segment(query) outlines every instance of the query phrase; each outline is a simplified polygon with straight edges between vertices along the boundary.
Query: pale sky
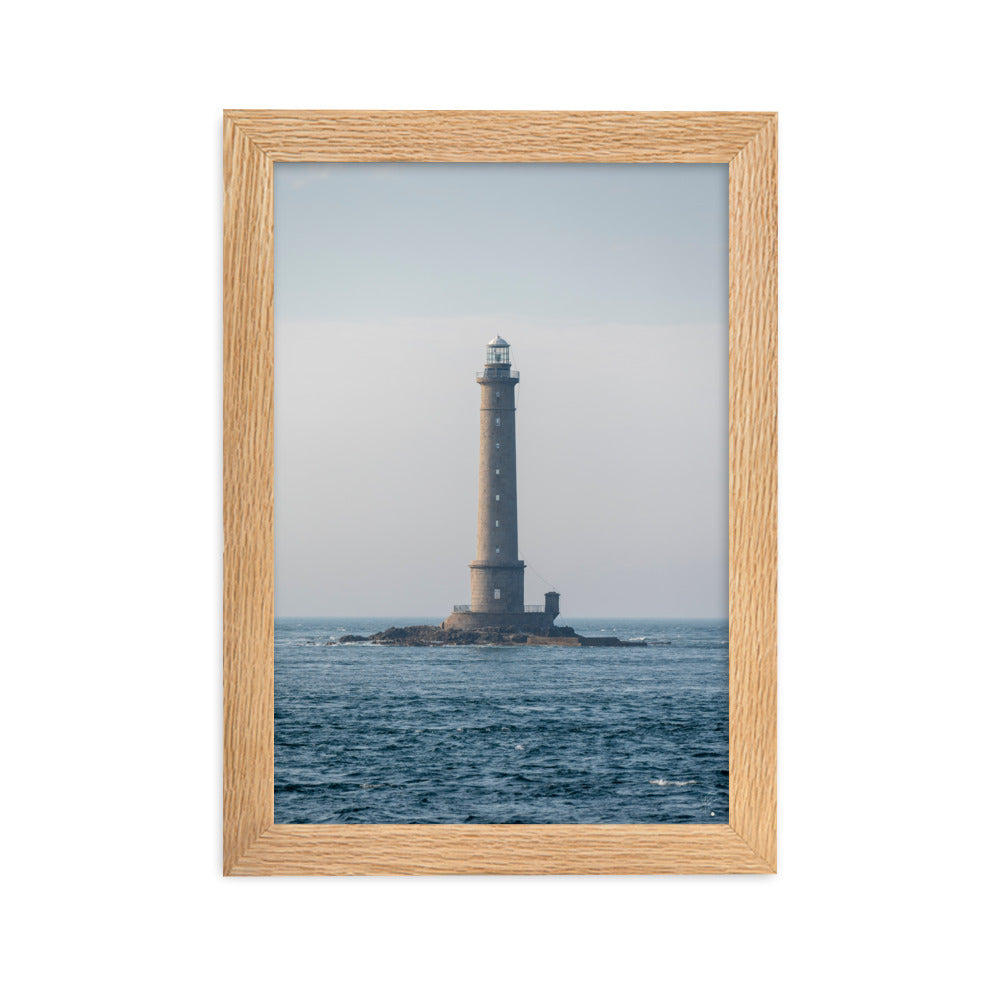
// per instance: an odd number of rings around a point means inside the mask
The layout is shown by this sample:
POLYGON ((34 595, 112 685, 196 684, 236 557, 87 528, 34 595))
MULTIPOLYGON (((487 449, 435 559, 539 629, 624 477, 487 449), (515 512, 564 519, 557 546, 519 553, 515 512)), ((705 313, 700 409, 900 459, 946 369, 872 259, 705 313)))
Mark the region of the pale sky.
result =
POLYGON ((725 617, 727 613, 727 326, 728 178, 725 164, 278 164, 275 169, 276 603, 277 615, 399 615, 440 620, 470 597, 468 562, 474 558, 480 389, 474 380, 490 338, 502 334, 521 373, 517 414, 519 529, 527 604, 541 603, 550 586, 561 592, 564 617, 725 617))

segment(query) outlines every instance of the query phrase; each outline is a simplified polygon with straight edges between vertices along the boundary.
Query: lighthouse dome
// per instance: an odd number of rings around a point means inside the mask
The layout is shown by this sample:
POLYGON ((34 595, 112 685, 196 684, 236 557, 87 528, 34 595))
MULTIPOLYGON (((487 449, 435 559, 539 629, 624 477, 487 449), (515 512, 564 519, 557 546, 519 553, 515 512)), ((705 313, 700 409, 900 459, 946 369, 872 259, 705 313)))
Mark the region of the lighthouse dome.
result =
POLYGON ((487 344, 487 365, 509 365, 510 361, 510 350, 508 342, 498 335, 487 344))

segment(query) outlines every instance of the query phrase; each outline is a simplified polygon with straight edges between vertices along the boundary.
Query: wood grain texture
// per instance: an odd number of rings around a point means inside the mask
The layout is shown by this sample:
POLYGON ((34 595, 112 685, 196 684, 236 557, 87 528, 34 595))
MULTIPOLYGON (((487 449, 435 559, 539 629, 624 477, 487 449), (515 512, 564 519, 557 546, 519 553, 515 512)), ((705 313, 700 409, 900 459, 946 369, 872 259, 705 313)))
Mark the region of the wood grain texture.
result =
POLYGON ((224 124, 224 340, 223 434, 224 596, 223 631, 224 693, 224 855, 227 866, 246 851, 273 822, 273 280, 272 166, 228 119, 224 124))
POLYGON ((726 162, 733 158, 768 120, 768 116, 736 113, 424 111, 229 111, 226 117, 262 152, 274 161, 354 161, 675 162, 726 162))
POLYGON ((777 178, 776 115, 731 113, 231 111, 224 115, 224 589, 224 870, 227 874, 674 873, 773 872, 776 868, 776 590, 777 178), (275 826, 273 811, 273 162, 300 161, 728 162, 730 184, 730 825, 624 826, 275 826))
POLYGON ((730 341, 729 502, 730 666, 730 823, 761 858, 776 864, 776 774, 777 448, 777 199, 776 121, 771 121, 730 161, 730 284, 729 307, 730 341))
POLYGON ((491 825, 447 826, 394 825, 372 826, 276 825, 261 836, 233 867, 232 874, 265 875, 390 874, 651 874, 667 871, 684 874, 741 872, 767 873, 771 870, 730 827, 722 825, 648 826, 609 825, 595 826, 513 826, 491 825))

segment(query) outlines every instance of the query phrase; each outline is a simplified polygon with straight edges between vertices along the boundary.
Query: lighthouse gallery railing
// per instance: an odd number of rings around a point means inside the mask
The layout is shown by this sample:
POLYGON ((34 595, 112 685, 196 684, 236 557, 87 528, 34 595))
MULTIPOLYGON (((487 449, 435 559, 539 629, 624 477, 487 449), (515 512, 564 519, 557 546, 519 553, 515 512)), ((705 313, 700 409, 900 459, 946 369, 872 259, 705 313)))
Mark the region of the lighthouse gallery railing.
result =
MULTIPOLYGON (((523 608, 524 613, 541 613, 545 611, 545 605, 524 605, 523 608)), ((471 605, 453 605, 453 612, 458 613, 467 613, 471 612, 471 605)))

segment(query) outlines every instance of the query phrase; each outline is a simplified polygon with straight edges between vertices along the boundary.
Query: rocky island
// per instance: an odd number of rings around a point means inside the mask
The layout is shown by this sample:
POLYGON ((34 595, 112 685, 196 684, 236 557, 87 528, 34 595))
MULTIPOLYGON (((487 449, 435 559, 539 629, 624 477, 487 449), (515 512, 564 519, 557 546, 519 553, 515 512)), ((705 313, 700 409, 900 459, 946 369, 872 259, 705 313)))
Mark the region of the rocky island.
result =
MULTIPOLYGON (((471 629, 447 628, 429 625, 396 627, 368 636, 346 635, 339 638, 335 643, 349 643, 368 642, 380 645, 409 646, 521 645, 595 646, 608 647, 647 646, 644 640, 629 641, 613 637, 591 637, 578 635, 573 628, 552 626, 538 632, 527 632, 509 624, 471 629)), ((334 640, 326 645, 335 645, 334 640)))

